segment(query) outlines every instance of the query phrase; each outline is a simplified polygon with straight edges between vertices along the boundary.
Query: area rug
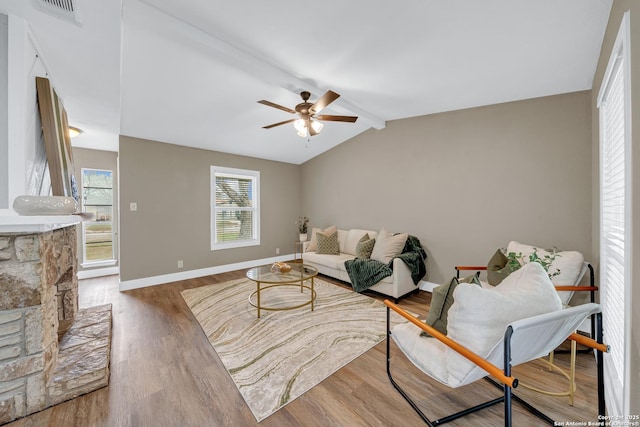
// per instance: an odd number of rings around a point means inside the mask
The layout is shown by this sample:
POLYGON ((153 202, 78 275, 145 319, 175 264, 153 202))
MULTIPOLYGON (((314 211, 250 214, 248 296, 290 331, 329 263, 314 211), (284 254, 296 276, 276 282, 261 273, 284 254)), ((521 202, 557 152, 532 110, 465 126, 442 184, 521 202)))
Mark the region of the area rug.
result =
MULTIPOLYGON (((386 307, 382 302, 326 282, 320 279, 315 279, 316 300, 313 312, 308 306, 288 311, 261 311, 261 319, 257 318, 256 308, 249 304, 249 296, 256 288, 256 284, 246 278, 182 291, 182 296, 202 328, 214 349, 222 361, 256 419, 259 422, 304 393, 341 368, 383 340, 386 334, 386 307)), ((278 287, 261 292, 262 305, 277 306, 283 304, 294 305, 309 298, 308 289, 302 295, 299 287, 278 287)), ((404 322, 402 318, 392 313, 393 324, 404 322)))

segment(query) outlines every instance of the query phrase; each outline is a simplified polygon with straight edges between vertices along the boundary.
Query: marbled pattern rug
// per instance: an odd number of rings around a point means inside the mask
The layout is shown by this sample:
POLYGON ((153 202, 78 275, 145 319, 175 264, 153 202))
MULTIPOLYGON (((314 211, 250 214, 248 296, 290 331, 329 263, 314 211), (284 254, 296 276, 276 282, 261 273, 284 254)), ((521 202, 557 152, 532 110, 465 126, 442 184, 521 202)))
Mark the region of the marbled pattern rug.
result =
MULTIPOLYGON (((301 395, 384 339, 386 332, 386 308, 382 302, 315 278, 315 287, 317 296, 313 313, 308 305, 291 311, 261 311, 261 319, 257 318, 256 308, 249 304, 248 297, 256 288, 256 284, 246 278, 182 291, 182 296, 200 324, 214 349, 222 361, 256 419, 260 421, 301 395)), ((279 287, 262 291, 262 305, 292 304, 309 299, 309 289, 300 294, 300 287, 279 287)), ((392 321, 396 324, 404 321, 394 314, 392 321)))

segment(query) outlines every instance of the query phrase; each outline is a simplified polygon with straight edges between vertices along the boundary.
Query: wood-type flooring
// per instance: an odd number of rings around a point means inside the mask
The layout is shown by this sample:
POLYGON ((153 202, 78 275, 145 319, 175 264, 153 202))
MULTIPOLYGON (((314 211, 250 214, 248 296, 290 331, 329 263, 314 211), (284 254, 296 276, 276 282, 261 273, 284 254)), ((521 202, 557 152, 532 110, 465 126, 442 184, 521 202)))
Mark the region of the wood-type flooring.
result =
MULTIPOLYGON (((107 387, 7 424, 11 427, 42 426, 70 427, 75 426, 253 426, 276 427, 299 426, 421 426, 425 424, 388 381, 385 368, 385 341, 379 344, 282 409, 258 424, 180 294, 181 290, 244 277, 245 270, 123 292, 118 292, 118 276, 80 280, 80 307, 113 303, 113 332, 110 383, 107 387)), ((392 364, 394 376, 429 415, 440 417, 500 395, 500 391, 483 380, 459 389, 450 389, 426 377, 404 358, 392 344, 392 364)), ((579 354, 577 362, 578 386, 574 406, 570 406, 566 398, 549 397, 519 387, 515 392, 528 399, 558 422, 596 420, 595 360, 592 354, 579 354)), ((566 384, 559 375, 549 372, 543 362, 535 361, 514 369, 518 378, 558 390, 566 384)), ((452 426, 503 426, 503 406, 500 404, 448 424, 452 426)), ((431 293, 422 291, 402 300, 399 305, 422 316, 427 314, 431 293)), ((514 403, 514 426, 540 426, 542 422, 514 403)), ((568 366, 568 355, 556 355, 557 364, 568 366)), ((324 277, 339 286, 346 284, 324 277)))

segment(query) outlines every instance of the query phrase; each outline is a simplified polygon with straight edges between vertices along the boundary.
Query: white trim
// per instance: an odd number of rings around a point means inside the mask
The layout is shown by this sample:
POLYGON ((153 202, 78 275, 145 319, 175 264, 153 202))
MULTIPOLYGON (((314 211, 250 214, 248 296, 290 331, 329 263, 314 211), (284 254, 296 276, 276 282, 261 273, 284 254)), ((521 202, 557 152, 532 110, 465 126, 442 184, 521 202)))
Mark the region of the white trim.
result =
POLYGON ((625 61, 623 65, 624 67, 625 85, 624 89, 625 95, 625 154, 626 158, 625 171, 625 288, 625 332, 624 367, 625 371, 622 395, 623 401, 623 408, 622 415, 630 413, 631 405, 630 399, 631 369, 631 348, 632 336, 631 315, 633 311, 632 304, 632 289, 631 285, 633 252, 633 224, 632 217, 633 201, 632 197, 633 193, 632 154, 633 149, 632 138, 632 99, 631 86, 632 82, 631 65, 632 61, 630 47, 630 16, 628 10, 623 16, 620 31, 624 32, 623 36, 624 40, 623 49, 625 61))
POLYGON ((85 279, 114 275, 119 274, 119 269, 118 265, 113 267, 105 268, 98 268, 86 270, 82 270, 77 273, 78 280, 85 279))
POLYGON ((82 258, 84 262, 82 264, 82 268, 89 268, 110 265, 115 265, 117 261, 115 257, 115 247, 114 243, 115 239, 115 233, 114 218, 116 214, 114 207, 114 193, 115 189, 113 185, 114 175, 113 170, 96 168, 83 167, 81 170, 81 211, 86 213, 85 198, 86 200, 85 187, 85 171, 91 171, 102 172, 111 174, 112 183, 110 188, 111 192, 111 221, 103 221, 87 220, 82 222, 81 233, 82 258), (98 225, 107 223, 111 225, 112 250, 112 254, 111 258, 97 261, 87 261, 87 256, 86 252, 87 246, 86 237, 86 227, 91 224, 98 225))
POLYGON ((433 292, 433 289, 436 289, 434 288, 440 285, 438 284, 423 280, 421 280, 418 286, 420 290, 421 290, 429 292, 433 292))
POLYGON ((252 246, 259 246, 261 242, 260 223, 261 223, 260 214, 260 207, 261 203, 260 194, 260 171, 224 167, 211 165, 210 170, 210 243, 212 251, 252 246), (215 221, 217 208, 216 203, 216 174, 228 176, 234 178, 252 178, 254 184, 252 190, 252 194, 254 203, 253 207, 244 209, 240 208, 239 210, 250 210, 253 214, 253 227, 254 239, 238 241, 233 241, 221 243, 216 243, 216 225, 215 221))
POLYGON ((119 290, 124 291, 151 286, 206 276, 255 267, 255 266, 266 265, 276 262, 290 261, 294 257, 294 253, 275 257, 248 261, 206 268, 180 272, 125 281, 120 281, 119 290))
POLYGON ((95 261, 91 261, 82 263, 81 265, 83 269, 93 269, 103 267, 114 266, 118 262, 114 259, 109 259, 111 260, 95 261))
MULTIPOLYGON (((600 87, 597 99, 597 107, 600 107, 609 88, 612 74, 620 60, 623 60, 622 69, 624 80, 624 115, 625 185, 625 206, 624 219, 625 223, 624 250, 624 287, 625 303, 624 334, 623 365, 622 391, 618 384, 614 384, 613 378, 618 376, 611 371, 611 363, 607 363, 608 354, 605 354, 605 390, 607 412, 612 416, 629 414, 630 402, 630 373, 631 349, 629 344, 631 340, 631 332, 630 315, 632 311, 631 302, 631 285, 632 235, 632 179, 631 98, 631 77, 630 32, 630 23, 629 10, 623 16, 600 87)), ((599 157, 599 193, 601 198, 603 182, 602 170, 603 154, 603 137, 602 114, 600 114, 599 157)), ((599 229, 600 239, 602 239, 602 227, 603 209, 601 201, 599 208, 599 229)))

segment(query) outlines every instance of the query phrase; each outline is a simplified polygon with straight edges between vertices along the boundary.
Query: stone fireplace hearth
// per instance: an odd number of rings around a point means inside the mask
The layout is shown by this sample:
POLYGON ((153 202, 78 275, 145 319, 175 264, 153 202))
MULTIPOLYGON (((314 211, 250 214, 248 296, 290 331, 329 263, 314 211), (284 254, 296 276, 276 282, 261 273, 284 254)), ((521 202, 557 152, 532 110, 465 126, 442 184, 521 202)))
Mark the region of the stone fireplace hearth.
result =
POLYGON ((76 243, 76 224, 64 227, 35 232, 0 232, 0 425, 108 385, 111 327, 111 304, 78 311, 78 293, 76 243))

